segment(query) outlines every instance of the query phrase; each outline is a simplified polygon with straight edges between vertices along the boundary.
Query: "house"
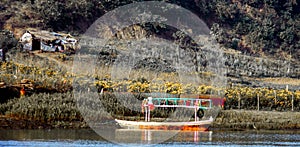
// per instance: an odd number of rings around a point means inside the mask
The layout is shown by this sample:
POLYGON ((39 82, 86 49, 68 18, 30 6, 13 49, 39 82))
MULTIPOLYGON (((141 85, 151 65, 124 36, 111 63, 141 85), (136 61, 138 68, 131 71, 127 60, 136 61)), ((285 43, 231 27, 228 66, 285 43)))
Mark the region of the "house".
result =
POLYGON ((78 41, 74 37, 69 34, 59 33, 42 30, 40 30, 29 28, 22 36, 19 41, 23 46, 23 51, 27 51, 40 50, 43 52, 55 52, 60 51, 58 52, 63 52, 67 50, 75 51, 78 47, 78 41))

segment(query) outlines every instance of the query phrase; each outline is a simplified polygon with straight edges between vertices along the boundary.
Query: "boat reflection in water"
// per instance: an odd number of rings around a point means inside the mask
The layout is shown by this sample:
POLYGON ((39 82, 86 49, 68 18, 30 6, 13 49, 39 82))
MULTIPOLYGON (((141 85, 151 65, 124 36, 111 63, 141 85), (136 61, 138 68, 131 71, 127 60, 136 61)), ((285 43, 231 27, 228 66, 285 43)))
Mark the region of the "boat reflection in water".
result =
POLYGON ((105 139, 90 129, 64 129, 44 130, 0 130, 0 146, 48 146, 52 147, 63 146, 61 147, 67 146, 71 147, 76 146, 129 146, 136 146, 153 145, 156 147, 169 147, 178 146, 182 147, 193 146, 259 146, 257 147, 266 146, 300 146, 300 134, 299 130, 290 130, 270 131, 264 130, 256 131, 258 130, 235 131, 220 131, 214 130, 213 132, 185 131, 178 131, 180 132, 165 130, 161 130, 157 131, 153 130, 131 130, 127 129, 109 130, 104 130, 110 138, 112 140, 105 139))
POLYGON ((196 142, 194 143, 203 142, 211 142, 212 140, 212 131, 181 131, 167 130, 169 131, 163 130, 147 130, 135 129, 137 130, 129 129, 117 129, 115 133, 115 141, 119 143, 124 143, 129 144, 127 143, 138 144, 155 144, 165 142, 196 142))

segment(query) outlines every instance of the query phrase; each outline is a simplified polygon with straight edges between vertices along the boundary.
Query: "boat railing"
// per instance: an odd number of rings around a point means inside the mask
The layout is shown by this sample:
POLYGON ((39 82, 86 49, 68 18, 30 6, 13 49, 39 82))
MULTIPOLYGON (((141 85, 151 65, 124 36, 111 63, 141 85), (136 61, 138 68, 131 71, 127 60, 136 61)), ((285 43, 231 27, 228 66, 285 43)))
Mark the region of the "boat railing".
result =
POLYGON ((148 97, 148 98, 144 100, 143 105, 146 109, 145 114, 145 121, 150 121, 150 115, 151 107, 171 108, 175 108, 179 107, 184 108, 193 108, 195 111, 195 121, 197 121, 197 111, 200 109, 206 110, 212 108, 212 100, 208 99, 187 98, 156 98, 148 97))
MULTIPOLYGON (((187 98, 152 98, 152 102, 155 108, 156 107, 176 107, 191 108, 195 108, 195 107, 203 109, 210 109, 212 106, 212 101, 209 99, 205 99, 187 98)), ((144 105, 147 106, 147 104, 144 105)))

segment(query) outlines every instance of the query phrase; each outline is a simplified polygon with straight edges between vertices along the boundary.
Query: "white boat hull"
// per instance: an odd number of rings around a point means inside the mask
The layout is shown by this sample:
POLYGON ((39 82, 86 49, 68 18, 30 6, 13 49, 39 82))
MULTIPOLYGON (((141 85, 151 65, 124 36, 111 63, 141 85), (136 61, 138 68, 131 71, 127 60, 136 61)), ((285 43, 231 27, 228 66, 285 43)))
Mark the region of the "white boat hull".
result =
POLYGON ((212 117, 211 119, 207 120, 198 121, 184 122, 151 122, 137 121, 133 121, 121 120, 115 119, 115 121, 121 126, 119 127, 130 129, 145 129, 164 130, 189 130, 204 131, 208 130, 208 128, 213 121, 212 117))

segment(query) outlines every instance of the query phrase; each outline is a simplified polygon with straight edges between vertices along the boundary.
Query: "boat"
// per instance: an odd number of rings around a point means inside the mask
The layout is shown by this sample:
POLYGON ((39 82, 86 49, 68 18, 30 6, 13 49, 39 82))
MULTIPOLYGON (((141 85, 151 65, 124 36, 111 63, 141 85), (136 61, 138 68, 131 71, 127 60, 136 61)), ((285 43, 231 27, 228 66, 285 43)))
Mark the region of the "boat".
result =
POLYGON ((163 130, 178 130, 201 131, 207 131, 209 127, 213 122, 213 118, 211 117, 205 120, 200 120, 201 117, 203 117, 204 110, 207 110, 212 108, 212 103, 210 99, 205 99, 183 98, 156 98, 148 97, 148 98, 144 100, 142 105, 145 115, 145 121, 132 121, 116 119, 115 120, 117 123, 121 128, 134 129, 140 129, 163 130), (159 107, 162 108, 177 108, 181 107, 182 108, 193 109, 195 110, 194 121, 185 121, 181 122, 181 121, 156 122, 150 121, 150 118, 151 110, 159 107))

